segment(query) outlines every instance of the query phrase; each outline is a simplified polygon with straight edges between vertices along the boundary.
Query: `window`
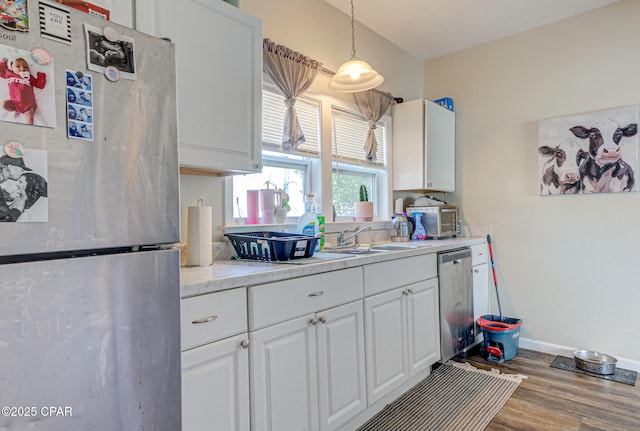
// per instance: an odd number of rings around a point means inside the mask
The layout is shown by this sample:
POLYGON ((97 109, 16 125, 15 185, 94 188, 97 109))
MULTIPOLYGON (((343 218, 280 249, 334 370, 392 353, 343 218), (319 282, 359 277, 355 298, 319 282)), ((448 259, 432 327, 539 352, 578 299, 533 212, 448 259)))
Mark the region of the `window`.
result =
POLYGON ((263 169, 261 173, 242 175, 233 177, 233 182, 234 204, 233 215, 234 219, 243 218, 247 216, 246 198, 248 190, 265 189, 267 181, 271 184, 268 188, 275 188, 282 189, 289 194, 289 204, 291 208, 289 212, 288 216, 296 217, 304 214, 304 205, 303 198, 306 188, 306 179, 308 176, 308 164, 300 159, 301 163, 296 163, 281 160, 277 157, 270 157, 269 153, 263 154, 263 169))
POLYGON ((389 115, 382 118, 374 132, 378 141, 377 160, 372 162, 367 160, 363 149, 368 133, 368 122, 359 115, 357 106, 336 105, 336 98, 307 94, 296 101, 296 110, 306 141, 293 153, 284 153, 281 149, 281 140, 285 111, 284 98, 266 82, 263 91, 263 104, 262 119, 263 171, 258 174, 251 174, 232 177, 232 191, 227 203, 234 208, 226 212, 236 220, 246 217, 246 190, 266 188, 266 181, 278 188, 284 188, 289 195, 291 209, 288 214, 289 222, 294 222, 303 212, 304 193, 315 193, 321 209, 329 221, 333 204, 338 220, 353 220, 355 202, 359 200, 359 186, 365 184, 369 192, 369 200, 375 202, 375 217, 388 216, 386 207, 390 205, 390 186, 386 168, 388 162, 385 147, 390 138, 391 131, 389 115), (320 190, 322 185, 331 174, 331 190, 320 190))
POLYGON ((353 217, 354 213, 354 202, 359 201, 359 185, 367 186, 370 201, 378 202, 378 189, 387 189, 379 183, 385 175, 378 175, 385 173, 385 123, 379 122, 374 130, 378 144, 376 155, 377 160, 372 162, 367 160, 363 147, 369 130, 368 123, 359 116, 345 111, 334 108, 332 112, 332 154, 333 158, 332 173, 332 192, 336 216, 353 217))
POLYGON ((320 107, 319 103, 308 98, 297 98, 296 109, 301 127, 307 141, 299 147, 294 154, 290 154, 281 152, 282 133, 285 113, 284 97, 278 93, 266 83, 263 92, 262 127, 263 162, 263 169, 261 173, 233 176, 233 218, 237 219, 247 217, 246 198, 246 191, 253 189, 262 189, 267 187, 267 181, 271 184, 269 188, 279 188, 288 193, 290 206, 289 217, 297 217, 303 214, 304 210, 303 198, 305 193, 309 190, 310 167, 315 164, 320 152, 319 136, 320 114, 320 107))

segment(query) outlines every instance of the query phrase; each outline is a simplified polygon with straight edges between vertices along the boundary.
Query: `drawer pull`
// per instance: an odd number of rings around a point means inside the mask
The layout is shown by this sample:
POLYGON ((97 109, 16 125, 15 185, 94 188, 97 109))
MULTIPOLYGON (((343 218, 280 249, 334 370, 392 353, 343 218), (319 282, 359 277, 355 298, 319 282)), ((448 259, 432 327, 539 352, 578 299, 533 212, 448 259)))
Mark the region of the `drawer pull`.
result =
POLYGON ((249 340, 244 340, 240 342, 240 347, 244 349, 247 349, 249 346, 249 340))
POLYGON ((311 297, 318 297, 323 295, 325 293, 322 291, 317 291, 319 292, 314 292, 309 294, 308 296, 311 297))
POLYGON ((216 320, 218 316, 216 315, 212 315, 210 316, 198 319, 192 321, 192 324, 198 324, 207 323, 216 320))

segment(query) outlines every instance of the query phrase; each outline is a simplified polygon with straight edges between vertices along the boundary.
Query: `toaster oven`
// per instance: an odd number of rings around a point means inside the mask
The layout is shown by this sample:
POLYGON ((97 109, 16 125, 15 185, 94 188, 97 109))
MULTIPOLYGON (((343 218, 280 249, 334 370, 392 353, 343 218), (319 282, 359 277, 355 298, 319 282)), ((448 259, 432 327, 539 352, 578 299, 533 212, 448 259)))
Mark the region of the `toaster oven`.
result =
POLYGON ((427 238, 436 239, 446 237, 455 237, 460 233, 459 218, 459 207, 452 205, 440 205, 438 206, 408 206, 406 209, 407 214, 411 216, 416 212, 422 213, 422 223, 425 228, 427 238))

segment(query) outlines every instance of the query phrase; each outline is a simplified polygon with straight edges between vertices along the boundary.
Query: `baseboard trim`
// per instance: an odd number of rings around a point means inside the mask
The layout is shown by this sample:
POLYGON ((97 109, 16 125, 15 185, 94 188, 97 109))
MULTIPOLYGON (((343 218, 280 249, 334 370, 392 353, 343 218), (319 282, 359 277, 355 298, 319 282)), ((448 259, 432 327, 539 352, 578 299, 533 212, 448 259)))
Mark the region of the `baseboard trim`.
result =
MULTIPOLYGON (((578 348, 560 345, 538 341, 521 337, 519 343, 520 348, 532 350, 550 354, 560 355, 567 357, 573 357, 573 351, 578 350, 578 348)), ((618 360, 617 367, 640 372, 640 361, 623 358, 613 355, 618 360)), ((600 352, 609 354, 609 352, 600 352)))

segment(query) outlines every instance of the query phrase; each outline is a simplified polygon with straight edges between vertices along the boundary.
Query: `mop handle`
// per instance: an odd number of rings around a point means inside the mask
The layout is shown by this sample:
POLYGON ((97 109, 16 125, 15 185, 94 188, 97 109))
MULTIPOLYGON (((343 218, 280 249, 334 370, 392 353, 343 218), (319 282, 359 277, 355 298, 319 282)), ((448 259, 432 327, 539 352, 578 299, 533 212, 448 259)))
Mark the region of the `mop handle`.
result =
POLYGON ((492 244, 490 235, 487 235, 487 239, 490 256, 493 278, 494 282, 494 286, 497 286, 497 279, 495 266, 494 259, 492 244))
POLYGON ((487 239, 489 251, 493 277, 496 294, 497 304, 498 305, 500 321, 503 322, 503 317, 500 299, 498 290, 498 286, 495 266, 491 237, 488 233, 487 239))

